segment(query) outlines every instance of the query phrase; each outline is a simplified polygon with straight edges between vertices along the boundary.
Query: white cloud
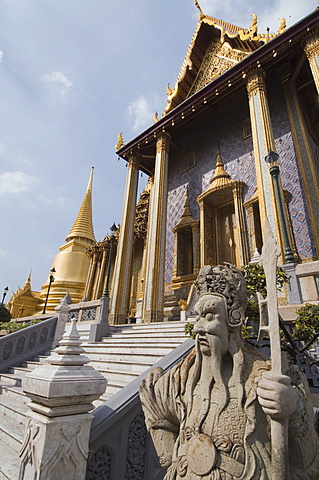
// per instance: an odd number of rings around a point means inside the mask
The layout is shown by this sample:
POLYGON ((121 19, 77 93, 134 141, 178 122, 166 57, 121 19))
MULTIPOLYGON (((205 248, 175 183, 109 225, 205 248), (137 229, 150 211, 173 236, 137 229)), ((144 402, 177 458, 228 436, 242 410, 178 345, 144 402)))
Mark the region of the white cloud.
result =
POLYGON ((42 195, 38 195, 40 196, 37 196, 38 201, 44 205, 45 206, 50 206, 55 205, 60 207, 64 207, 66 203, 66 199, 62 197, 54 198, 49 198, 42 195))
POLYGON ((71 81, 67 76, 60 72, 55 71, 50 74, 46 74, 41 76, 41 79, 49 85, 54 93, 56 93, 63 99, 65 99, 68 92, 70 88, 73 88, 73 85, 71 81))
POLYGON ((0 248, 0 258, 6 258, 8 255, 6 251, 4 249, 0 248))
POLYGON ((3 51, 0 51, 0 64, 2 62, 4 53, 3 51))
POLYGON ((158 104, 158 98, 154 97, 151 101, 147 100, 143 94, 141 97, 135 100, 131 103, 127 109, 127 112, 132 122, 132 130, 135 131, 141 130, 150 124, 157 109, 155 104, 158 104))
POLYGON ((18 171, 16 172, 6 172, 0 175, 0 195, 13 194, 19 194, 30 191, 31 187, 37 179, 34 175, 29 175, 23 172, 18 171))

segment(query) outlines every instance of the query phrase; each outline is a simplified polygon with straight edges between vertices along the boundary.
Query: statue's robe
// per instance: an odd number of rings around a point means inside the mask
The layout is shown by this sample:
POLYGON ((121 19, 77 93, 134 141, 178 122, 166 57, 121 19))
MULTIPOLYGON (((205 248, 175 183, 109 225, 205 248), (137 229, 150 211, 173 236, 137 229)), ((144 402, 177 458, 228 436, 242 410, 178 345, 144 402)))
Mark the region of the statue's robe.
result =
MULTIPOLYGON (((143 382, 140 392, 147 427, 151 434, 162 466, 167 470, 164 480, 271 480, 271 460, 270 419, 262 410, 257 398, 257 385, 255 380, 265 371, 270 369, 270 363, 266 358, 245 345, 232 360, 238 375, 231 375, 225 379, 228 396, 222 408, 218 404, 221 395, 213 381, 203 389, 198 388, 196 383, 199 379, 198 356, 195 349, 180 363, 164 374, 161 369, 154 369, 143 382)), ((287 373, 298 393, 298 402, 296 410, 289 422, 289 456, 291 480, 317 480, 319 476, 319 459, 318 438, 314 429, 312 409, 305 377, 295 365, 287 373)))

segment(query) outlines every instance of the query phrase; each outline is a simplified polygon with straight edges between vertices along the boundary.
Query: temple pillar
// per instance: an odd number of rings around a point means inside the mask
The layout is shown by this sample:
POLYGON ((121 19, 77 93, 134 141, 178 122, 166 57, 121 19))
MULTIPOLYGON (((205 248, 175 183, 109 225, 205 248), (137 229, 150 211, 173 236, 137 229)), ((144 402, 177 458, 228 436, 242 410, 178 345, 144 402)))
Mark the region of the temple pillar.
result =
POLYGON ((97 259, 97 254, 95 251, 92 258, 91 256, 91 258, 86 286, 84 297, 91 301, 92 298, 92 293, 94 277, 97 259))
POLYGON ((244 265, 248 264, 249 260, 248 246, 247 241, 247 237, 245 224, 243 202, 242 200, 243 196, 242 192, 243 190, 243 184, 237 181, 234 185, 232 190, 233 192, 234 207, 238 223, 238 229, 234 229, 235 241, 238 246, 237 250, 237 254, 239 257, 239 265, 244 265))
POLYGON ((276 234, 277 238, 281 238, 277 215, 274 191, 272 181, 267 164, 264 160, 269 151, 275 151, 275 145, 266 91, 265 80, 265 74, 261 68, 257 68, 247 73, 247 84, 246 84, 248 96, 252 131, 252 137, 256 171, 257 193, 259 203, 261 222, 262 227, 263 226, 267 215, 273 233, 276 234))
POLYGON ((200 259, 199 238, 199 225, 195 225, 193 226, 192 227, 192 233, 193 253, 193 273, 194 275, 198 275, 200 268, 200 259))
POLYGON ((319 29, 317 28, 309 33, 309 34, 306 38, 304 49, 309 62, 312 73, 317 90, 319 95, 319 29))
POLYGON ((291 81, 292 75, 291 65, 285 62, 280 69, 281 79, 292 134, 295 148, 298 166, 301 175, 304 193, 306 200, 314 236, 316 251, 319 252, 319 186, 318 184, 319 180, 311 146, 308 135, 303 112, 300 106, 296 90, 293 82, 291 81))
POLYGON ((165 257, 166 237, 167 196, 168 172, 168 163, 170 136, 166 133, 162 133, 157 138, 155 167, 154 176, 154 184, 150 199, 149 217, 147 241, 147 254, 146 271, 144 289, 143 316, 144 322, 163 321, 164 295, 165 257))
POLYGON ((138 154, 133 154, 129 160, 124 197, 121 223, 117 253, 113 279, 113 287, 111 300, 110 323, 117 324, 125 323, 128 313, 131 288, 132 258, 134 239, 134 224, 138 185, 139 167, 140 163, 138 154))
POLYGON ((200 213, 200 267, 204 266, 206 262, 205 261, 205 239, 206 231, 205 214, 204 203, 203 201, 199 203, 200 213))
POLYGON ((102 255, 102 259, 100 268, 98 281, 96 290, 97 292, 97 298, 99 298, 103 295, 104 287, 105 289, 106 277, 106 268, 107 252, 109 255, 109 247, 108 250, 104 247, 102 255))

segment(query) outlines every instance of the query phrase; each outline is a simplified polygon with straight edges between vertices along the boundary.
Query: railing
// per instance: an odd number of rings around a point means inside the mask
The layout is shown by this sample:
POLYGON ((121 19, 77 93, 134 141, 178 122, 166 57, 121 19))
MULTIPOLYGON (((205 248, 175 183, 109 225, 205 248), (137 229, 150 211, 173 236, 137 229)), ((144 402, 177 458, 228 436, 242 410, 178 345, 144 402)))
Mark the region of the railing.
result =
POLYGON ((139 388, 142 381, 152 368, 161 367, 166 372, 188 354, 194 345, 194 340, 188 339, 124 388, 99 407, 93 411, 94 418, 92 423, 90 439, 90 457, 87 470, 86 480, 144 480, 162 480, 166 472, 161 467, 151 438, 146 429, 139 397, 139 388))
POLYGON ((41 354, 50 349, 53 341, 58 318, 56 315, 55 317, 45 320, 39 323, 25 328, 16 332, 6 335, 0 339, 0 372, 4 373, 8 371, 9 367, 16 366, 22 362, 33 358, 33 356, 41 354))
POLYGON ((77 322, 93 322, 97 321, 99 313, 100 307, 100 300, 96 300, 92 301, 82 302, 75 304, 70 304, 70 310, 68 314, 68 323, 73 318, 75 318, 77 322))

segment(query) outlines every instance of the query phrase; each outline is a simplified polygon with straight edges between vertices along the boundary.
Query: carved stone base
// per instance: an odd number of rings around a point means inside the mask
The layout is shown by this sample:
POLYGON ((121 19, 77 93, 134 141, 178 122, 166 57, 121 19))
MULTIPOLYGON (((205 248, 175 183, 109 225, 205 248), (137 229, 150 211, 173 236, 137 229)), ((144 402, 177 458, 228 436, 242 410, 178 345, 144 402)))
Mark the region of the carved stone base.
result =
POLYGON ((32 478, 36 478, 40 480, 75 479, 80 480, 85 479, 90 429, 93 415, 89 414, 76 415, 59 417, 51 419, 31 411, 27 425, 24 440, 20 453, 21 461, 20 465, 19 480, 28 480, 32 478))

